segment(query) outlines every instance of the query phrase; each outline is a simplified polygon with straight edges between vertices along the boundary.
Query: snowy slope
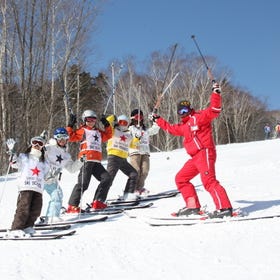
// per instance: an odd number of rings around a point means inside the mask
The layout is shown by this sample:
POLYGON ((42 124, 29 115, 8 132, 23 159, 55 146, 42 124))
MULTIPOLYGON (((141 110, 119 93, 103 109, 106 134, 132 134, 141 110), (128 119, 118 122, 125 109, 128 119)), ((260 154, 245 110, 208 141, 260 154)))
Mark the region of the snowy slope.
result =
MULTIPOLYGON (((101 223, 88 225, 76 226, 77 234, 60 240, 48 241, 0 241, 0 271, 1 279, 29 279, 68 279, 145 279, 154 280, 165 279, 214 280, 280 279, 280 241, 279 237, 280 219, 262 220, 246 222, 205 225, 154 228, 145 223, 145 216, 167 215, 185 205, 179 194, 178 197, 155 201, 151 209, 129 211, 138 218, 132 219, 125 215, 117 216, 101 223)), ((279 155, 280 143, 279 139, 274 140, 217 146, 218 156, 216 167, 218 179, 226 189, 234 207, 240 207, 254 216, 276 213, 280 214, 280 159, 279 155)), ((177 150, 172 152, 151 154, 151 170, 146 183, 152 193, 175 189, 174 176, 188 157, 183 150, 177 150)), ((0 228, 9 227, 13 218, 18 190, 15 185, 15 173, 6 177, 0 178, 0 228)), ((64 172, 62 182, 65 206, 78 175, 64 172)), ((202 188, 199 176, 194 180, 202 205, 207 205, 209 210, 213 210, 213 204, 209 194, 202 188)), ((121 194, 127 178, 119 173, 110 191, 109 199, 121 194)), ((83 197, 83 205, 91 201, 97 182, 93 179, 89 189, 83 197)), ((44 195, 43 215, 49 198, 44 195)))

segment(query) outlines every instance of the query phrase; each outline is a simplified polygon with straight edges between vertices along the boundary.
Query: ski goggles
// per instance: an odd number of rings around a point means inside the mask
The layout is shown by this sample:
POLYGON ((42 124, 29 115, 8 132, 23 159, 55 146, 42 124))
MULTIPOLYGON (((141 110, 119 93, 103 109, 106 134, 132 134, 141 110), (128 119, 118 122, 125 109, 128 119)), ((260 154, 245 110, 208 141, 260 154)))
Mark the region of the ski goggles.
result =
POLYGON ((57 134, 56 136, 55 134, 55 139, 60 140, 68 140, 69 138, 70 137, 66 134, 57 134))
POLYGON ((133 116, 133 119, 138 121, 139 119, 140 121, 143 120, 143 115, 139 114, 137 114, 133 116))
POLYGON ((31 145, 36 146, 43 147, 44 145, 44 143, 42 141, 38 140, 31 140, 31 145))
POLYGON ((125 120, 119 120, 118 123, 120 126, 128 126, 128 122, 125 120))
POLYGON ((96 121, 96 117, 86 117, 85 120, 87 122, 92 122, 96 121))
POLYGON ((182 108, 177 111, 178 115, 182 116, 183 115, 188 113, 192 110, 188 107, 184 107, 182 108))

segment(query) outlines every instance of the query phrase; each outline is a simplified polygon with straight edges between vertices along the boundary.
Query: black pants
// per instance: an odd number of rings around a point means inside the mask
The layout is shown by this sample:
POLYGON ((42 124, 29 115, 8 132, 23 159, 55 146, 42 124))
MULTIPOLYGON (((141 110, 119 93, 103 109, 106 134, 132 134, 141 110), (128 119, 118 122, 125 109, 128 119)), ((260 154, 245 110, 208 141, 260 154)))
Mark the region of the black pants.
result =
POLYGON ((94 176, 100 183, 97 188, 94 196, 93 200, 99 200, 105 203, 111 184, 111 178, 109 174, 100 162, 91 162, 89 161, 84 163, 80 170, 78 177, 78 183, 75 185, 73 190, 69 199, 69 205, 79 206, 82 194, 87 190, 92 176, 94 176))
POLYGON ((40 215, 42 207, 42 194, 38 192, 32 191, 21 191, 18 196, 17 203, 17 207, 14 218, 11 228, 13 230, 18 230, 18 229, 22 230, 28 227, 33 227, 35 222, 40 215))
POLYGON ((128 176, 128 179, 125 188, 124 193, 134 193, 134 192, 136 188, 136 184, 138 176, 138 174, 136 170, 127 160, 128 159, 118 157, 118 156, 117 156, 112 155, 108 156, 108 162, 107 169, 111 177, 112 181, 113 181, 119 169, 120 170, 124 173, 124 174, 128 176))

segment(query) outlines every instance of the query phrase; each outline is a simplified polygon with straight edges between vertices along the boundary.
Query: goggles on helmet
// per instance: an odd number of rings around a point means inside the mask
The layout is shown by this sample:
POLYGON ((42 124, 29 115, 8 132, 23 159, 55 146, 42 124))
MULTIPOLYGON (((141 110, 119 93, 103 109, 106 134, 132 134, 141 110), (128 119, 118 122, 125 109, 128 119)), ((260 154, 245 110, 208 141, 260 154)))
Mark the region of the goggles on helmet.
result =
POLYGON ((31 145, 36 146, 43 147, 44 145, 44 143, 42 141, 38 140, 31 140, 31 145))
POLYGON ((96 121, 96 117, 86 117, 85 120, 87 122, 92 122, 96 121))
POLYGON ((139 114, 137 114, 133 116, 133 119, 138 120, 136 121, 141 120, 139 121, 143 120, 143 115, 139 114))
POLYGON ((66 134, 57 134, 56 136, 55 134, 55 139, 60 140, 68 140, 69 138, 70 137, 66 134))
POLYGON ((119 120, 118 123, 120 126, 128 126, 128 122, 125 120, 119 120))
POLYGON ((189 113, 191 109, 188 107, 184 107, 180 109, 179 109, 177 113, 179 114, 177 115, 183 115, 189 113))

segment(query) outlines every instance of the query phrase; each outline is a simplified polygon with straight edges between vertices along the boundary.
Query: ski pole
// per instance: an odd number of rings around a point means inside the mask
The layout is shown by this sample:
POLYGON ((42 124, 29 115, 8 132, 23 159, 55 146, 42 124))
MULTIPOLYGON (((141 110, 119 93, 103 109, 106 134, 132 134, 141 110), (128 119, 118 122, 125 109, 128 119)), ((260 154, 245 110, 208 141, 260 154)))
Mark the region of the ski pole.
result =
POLYGON ((215 83, 215 80, 210 68, 209 68, 205 59, 203 55, 195 38, 195 35, 192 35, 191 37, 193 40, 200 55, 206 68, 209 79, 213 82, 211 83, 215 83))
POLYGON ((138 127, 140 127, 140 119, 141 103, 141 94, 142 86, 140 82, 138 85, 138 127))
POLYGON ((162 84, 162 88, 161 93, 164 89, 165 85, 168 75, 170 71, 170 69, 175 53, 176 49, 178 44, 176 43, 173 48, 172 54, 169 62, 168 69, 167 69, 163 85, 162 84))
POLYGON ((70 99, 68 94, 65 88, 65 84, 63 78, 63 76, 61 76, 61 80, 60 78, 61 82, 62 89, 64 96, 64 97, 66 101, 67 109, 68 109, 70 114, 74 115, 70 102, 70 99))
POLYGON ((114 63, 111 64, 112 78, 112 84, 111 86, 107 80, 106 79, 107 84, 112 88, 112 92, 109 97, 103 113, 105 115, 107 111, 108 107, 112 97, 113 97, 113 111, 115 115, 115 80, 117 80, 118 82, 121 72, 122 68, 123 70, 123 65, 120 65, 120 67, 117 77, 117 79, 115 79, 114 64, 114 63))
POLYGON ((153 110, 154 113, 157 113, 157 111, 160 105, 162 99, 165 94, 170 87, 173 83, 179 74, 179 72, 177 72, 175 76, 172 79, 165 89, 164 89, 162 93, 158 98, 153 110))
POLYGON ((157 111, 160 105, 161 100, 164 94, 163 95, 164 89, 168 75, 170 71, 170 69, 175 53, 176 49, 178 44, 176 43, 173 48, 172 54, 170 58, 169 64, 167 69, 165 77, 161 91, 161 93, 158 98, 155 107, 154 105, 153 113, 157 113, 157 111))
POLYGON ((0 199, 0 206, 2 201, 2 200, 5 190, 8 177, 10 170, 11 164, 11 160, 12 156, 11 154, 9 161, 9 163, 7 171, 5 176, 5 180, 3 186, 0 199))
MULTIPOLYGON (((11 151, 9 158, 9 163, 5 177, 5 181, 4 182, 3 187, 0 198, 0 204, 1 206, 2 199, 5 192, 7 182, 8 178, 8 177, 12 163, 13 157, 14 156, 12 152, 11 151)), ((9 150, 12 151, 12 150, 13 149, 9 150)))
POLYGON ((80 201, 80 205, 79 218, 81 217, 82 207, 83 201, 82 197, 83 197, 84 188, 84 184, 85 168, 85 164, 87 160, 85 153, 83 156, 82 154, 82 163, 83 161, 82 170, 82 175, 81 184, 80 201))

